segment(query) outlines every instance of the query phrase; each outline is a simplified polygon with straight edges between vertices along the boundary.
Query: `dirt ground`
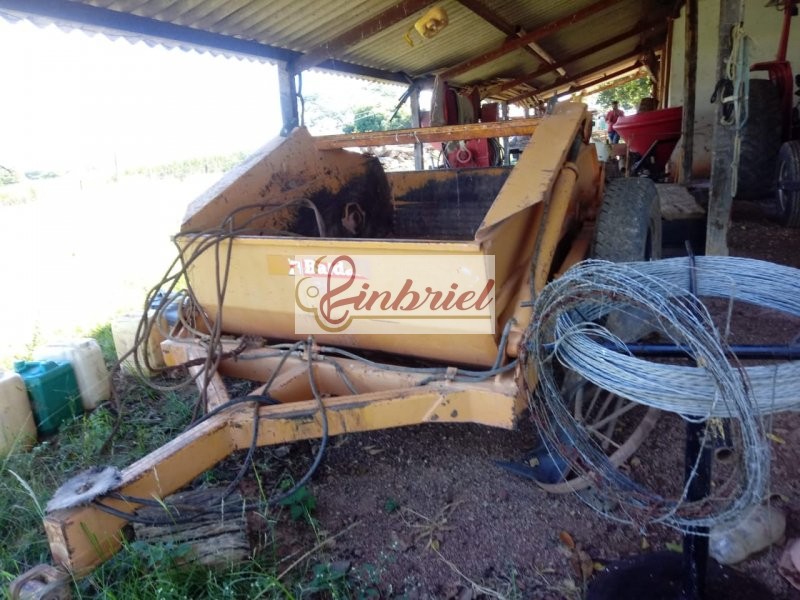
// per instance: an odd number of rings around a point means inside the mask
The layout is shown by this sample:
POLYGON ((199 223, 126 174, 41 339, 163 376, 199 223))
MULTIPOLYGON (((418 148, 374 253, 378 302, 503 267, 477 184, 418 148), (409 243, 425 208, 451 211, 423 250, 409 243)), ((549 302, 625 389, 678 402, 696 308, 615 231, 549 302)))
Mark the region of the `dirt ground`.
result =
MULTIPOLYGON (((339 534, 321 557, 349 568, 352 577, 373 581, 382 598, 443 598, 507 597, 544 599, 579 598, 584 596, 590 572, 621 557, 652 551, 679 551, 680 533, 664 527, 652 527, 643 531, 604 519, 574 495, 550 496, 528 481, 514 476, 494 464, 498 460, 514 460, 538 444, 533 424, 526 421, 518 432, 475 426, 435 424, 334 438, 322 466, 311 486, 320 527, 329 537, 339 534)), ((800 414, 784 413, 764 423, 774 433, 771 490, 773 503, 787 513, 787 537, 800 537, 800 414)), ((800 230, 781 229, 769 219, 761 205, 746 203, 736 205, 730 240, 732 253, 800 267, 800 230)), ((680 478, 683 468, 683 423, 676 415, 666 415, 628 467, 658 475, 671 472, 680 478)), ((760 320, 745 312, 734 317, 735 341, 777 343, 792 341, 800 332, 800 320, 770 317, 760 320)), ((778 544, 736 567, 764 583, 778 600, 800 597, 776 572, 782 547, 778 544)), ((297 523, 278 528, 278 555, 310 549, 317 539, 308 524, 297 523)), ((304 452, 311 456, 313 444, 296 444, 285 459, 303 462, 304 452)))

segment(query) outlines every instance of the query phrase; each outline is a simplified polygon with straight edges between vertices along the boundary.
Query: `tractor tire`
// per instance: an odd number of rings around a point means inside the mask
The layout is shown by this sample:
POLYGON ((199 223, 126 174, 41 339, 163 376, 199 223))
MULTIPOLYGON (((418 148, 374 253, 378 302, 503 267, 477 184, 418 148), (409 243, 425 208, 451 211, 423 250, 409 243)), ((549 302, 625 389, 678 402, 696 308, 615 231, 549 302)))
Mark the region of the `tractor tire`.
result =
MULTIPOLYGON (((628 262, 654 260, 661 257, 662 237, 662 224, 659 197, 655 185, 648 177, 614 179, 606 188, 596 222, 594 242, 592 250, 592 258, 614 262, 628 262)), ((615 312, 608 315, 606 326, 624 341, 633 342, 651 331, 637 318, 628 318, 624 314, 615 312)))
POLYGON ((769 80, 751 79, 749 83, 748 117, 741 133, 736 199, 758 199, 768 197, 775 189, 775 175, 782 130, 780 101, 777 89, 769 80))
POLYGON ((778 212, 778 219, 781 224, 788 227, 800 227, 800 186, 800 141, 796 140, 783 143, 780 149, 778 157, 776 201, 778 212))
POLYGON ((642 261, 660 258, 662 233, 660 205, 657 191, 653 182, 647 178, 621 178, 610 181, 606 188, 596 224, 592 254, 594 258, 616 262, 642 261))

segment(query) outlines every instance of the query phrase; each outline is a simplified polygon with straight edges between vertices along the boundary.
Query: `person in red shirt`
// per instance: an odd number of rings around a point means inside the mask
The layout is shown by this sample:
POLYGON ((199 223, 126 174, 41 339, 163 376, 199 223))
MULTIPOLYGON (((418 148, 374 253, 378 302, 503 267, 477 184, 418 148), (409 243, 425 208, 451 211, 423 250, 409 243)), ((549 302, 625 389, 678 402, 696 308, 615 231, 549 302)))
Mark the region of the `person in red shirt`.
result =
POLYGON ((614 126, 618 119, 625 114, 619 107, 618 101, 612 101, 612 109, 606 114, 605 118, 608 128, 608 139, 610 143, 615 144, 619 142, 620 137, 614 126))

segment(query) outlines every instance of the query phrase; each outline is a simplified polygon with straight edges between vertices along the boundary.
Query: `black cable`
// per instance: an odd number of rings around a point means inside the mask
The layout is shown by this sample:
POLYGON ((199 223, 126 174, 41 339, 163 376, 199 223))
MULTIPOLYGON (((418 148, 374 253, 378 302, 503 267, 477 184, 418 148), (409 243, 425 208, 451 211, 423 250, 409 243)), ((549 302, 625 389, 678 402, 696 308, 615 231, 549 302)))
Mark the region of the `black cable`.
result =
MULTIPOLYGON (((267 500, 266 505, 273 506, 282 502, 293 495, 309 481, 318 468, 328 444, 329 428, 326 407, 317 386, 313 370, 313 358, 312 353, 313 339, 309 338, 306 347, 309 382, 312 392, 320 410, 322 432, 319 446, 312 463, 303 476, 286 491, 267 500)), ((275 405, 276 401, 268 395, 263 395, 268 388, 260 396, 248 395, 235 398, 207 413, 198 420, 198 424, 238 404, 255 402, 253 434, 247 454, 239 471, 223 492, 222 501, 230 496, 251 466, 254 453, 258 445, 258 437, 260 418, 259 409, 261 405, 275 405)), ((184 506, 184 510, 194 510, 192 515, 159 520, 140 517, 134 513, 126 513, 95 500, 92 504, 103 511, 131 522, 160 526, 189 523, 201 516, 217 512, 217 508, 204 508, 198 507, 196 511, 189 505, 184 506)), ((170 509, 178 510, 175 506, 154 500, 114 492, 106 495, 114 498, 138 504, 162 507, 169 513, 170 509)), ((248 510, 257 510, 264 507, 264 503, 253 503, 248 510)), ((286 362, 282 359, 270 380, 274 382, 274 376, 286 362)), ((291 348, 303 346, 304 342, 297 342, 291 348)), ((287 358, 291 353, 291 349, 283 355, 287 358)))

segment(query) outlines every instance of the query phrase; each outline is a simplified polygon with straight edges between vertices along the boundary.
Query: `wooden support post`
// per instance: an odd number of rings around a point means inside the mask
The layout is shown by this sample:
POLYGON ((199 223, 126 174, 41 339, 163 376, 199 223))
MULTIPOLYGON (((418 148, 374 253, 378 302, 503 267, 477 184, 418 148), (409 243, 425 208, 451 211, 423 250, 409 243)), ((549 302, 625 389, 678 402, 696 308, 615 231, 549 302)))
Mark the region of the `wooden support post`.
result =
POLYGON ((671 17, 667 19, 667 35, 665 45, 664 55, 662 59, 664 62, 664 74, 663 78, 664 84, 664 96, 661 101, 661 108, 668 108, 670 104, 669 98, 670 90, 670 84, 672 60, 672 51, 674 24, 674 19, 671 17))
POLYGON ((692 178, 696 85, 697 59, 698 0, 687 0, 685 6, 686 15, 685 22, 685 56, 684 79, 684 94, 682 128, 683 150, 681 177, 680 183, 686 185, 692 178))
MULTIPOLYGON (((506 135, 502 138, 503 158, 503 164, 506 166, 510 165, 509 143, 509 139, 506 135)), ((501 120, 505 121, 509 119, 509 114, 508 103, 504 101, 501 104, 501 120)))
POLYGON ((658 100, 658 108, 661 109, 666 108, 666 101, 668 86, 668 81, 666 81, 666 66, 668 50, 666 44, 661 50, 659 57, 659 68, 658 83, 656 92, 656 96, 658 100))
POLYGON ((297 97, 294 76, 288 69, 287 64, 281 64, 278 68, 278 84, 279 90, 281 111, 283 126, 281 132, 281 136, 286 137, 293 129, 299 125, 299 121, 297 105, 297 97))
MULTIPOLYGON (((420 111, 420 106, 419 102, 420 96, 420 91, 419 87, 415 85, 410 94, 411 116, 412 128, 421 128, 420 111)), ((423 145, 421 141, 415 140, 414 145, 414 156, 415 170, 423 170, 424 166, 423 145)))
MULTIPOLYGON (((728 255, 727 237, 732 200, 731 187, 731 169, 735 131, 734 127, 721 125, 722 103, 718 103, 716 107, 715 119, 713 127, 711 178, 707 216, 706 255, 728 255)), ((730 54, 732 47, 731 31, 734 26, 743 20, 744 16, 741 12, 740 0, 721 0, 720 5, 719 38, 719 49, 716 73, 717 81, 723 77, 725 62, 730 54)))

